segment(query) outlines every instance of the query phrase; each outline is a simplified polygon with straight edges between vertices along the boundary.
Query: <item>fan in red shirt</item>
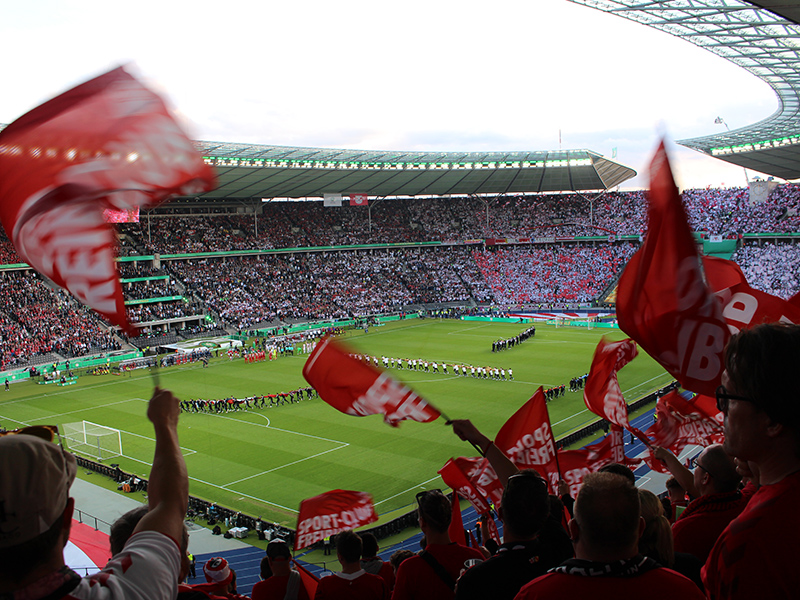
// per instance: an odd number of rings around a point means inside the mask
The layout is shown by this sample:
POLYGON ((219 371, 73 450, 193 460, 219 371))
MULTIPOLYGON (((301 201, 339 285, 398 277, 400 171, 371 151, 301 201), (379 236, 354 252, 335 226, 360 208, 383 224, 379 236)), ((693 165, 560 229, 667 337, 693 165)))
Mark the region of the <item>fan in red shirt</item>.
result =
POLYGON ((344 598, 351 600, 387 600, 389 596, 388 590, 383 579, 379 576, 368 573, 361 568, 362 541, 360 537, 351 530, 346 530, 336 535, 337 558, 342 566, 342 571, 322 578, 319 582, 314 600, 336 600, 344 598))

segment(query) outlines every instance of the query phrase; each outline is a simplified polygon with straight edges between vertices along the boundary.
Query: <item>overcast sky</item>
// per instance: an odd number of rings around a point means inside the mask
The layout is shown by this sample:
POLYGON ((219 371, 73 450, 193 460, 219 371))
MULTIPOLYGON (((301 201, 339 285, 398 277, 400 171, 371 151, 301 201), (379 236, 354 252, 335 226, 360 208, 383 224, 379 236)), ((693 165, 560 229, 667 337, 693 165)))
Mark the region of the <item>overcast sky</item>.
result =
MULTIPOLYGON (((661 135, 673 140, 725 131, 713 121, 720 115, 733 130, 770 116, 779 105, 769 86, 731 63, 665 33, 562 0, 357 1, 256 1, 218 2, 172 0, 127 2, 75 0, 0 3, 0 35, 6 53, 1 66, 0 123, 9 123, 42 101, 122 63, 170 101, 193 139, 264 144, 376 150, 441 151, 520 151, 588 149, 610 158, 617 147, 617 160, 641 174, 623 188, 647 186, 646 167, 661 135)), ((681 188, 747 184, 742 169, 672 144, 671 149, 678 182, 681 188)))

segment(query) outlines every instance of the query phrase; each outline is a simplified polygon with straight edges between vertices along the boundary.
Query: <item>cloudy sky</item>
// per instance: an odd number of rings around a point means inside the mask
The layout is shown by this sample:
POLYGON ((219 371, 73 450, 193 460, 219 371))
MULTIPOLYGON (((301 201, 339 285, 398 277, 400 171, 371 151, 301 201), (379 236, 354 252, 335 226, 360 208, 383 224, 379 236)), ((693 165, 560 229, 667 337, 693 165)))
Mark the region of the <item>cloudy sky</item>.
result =
MULTIPOLYGON (((669 141, 724 131, 714 120, 721 115, 732 129, 769 117, 779 105, 770 87, 735 65, 667 34, 563 0, 444 0, 300 2, 266 0, 229 2, 167 0, 130 3, 84 0, 35 0, 0 4, 0 34, 6 54, 1 66, 0 123, 9 123, 46 99, 122 63, 170 101, 193 139, 280 145, 381 150, 445 151, 589 149, 609 157, 617 147, 617 160, 641 173, 624 188, 647 186, 646 167, 661 135, 669 141)), ((744 170, 671 144, 674 167, 681 188, 746 185, 744 170)))

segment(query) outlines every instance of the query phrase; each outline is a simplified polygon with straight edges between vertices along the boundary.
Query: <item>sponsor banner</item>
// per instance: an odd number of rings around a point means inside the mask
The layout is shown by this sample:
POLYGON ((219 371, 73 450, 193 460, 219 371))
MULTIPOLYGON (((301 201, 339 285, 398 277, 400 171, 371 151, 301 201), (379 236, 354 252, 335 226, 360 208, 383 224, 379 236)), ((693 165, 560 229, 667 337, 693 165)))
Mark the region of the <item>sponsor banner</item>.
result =
POLYGON ((349 202, 350 206, 368 206, 368 198, 367 194, 349 194, 349 202))

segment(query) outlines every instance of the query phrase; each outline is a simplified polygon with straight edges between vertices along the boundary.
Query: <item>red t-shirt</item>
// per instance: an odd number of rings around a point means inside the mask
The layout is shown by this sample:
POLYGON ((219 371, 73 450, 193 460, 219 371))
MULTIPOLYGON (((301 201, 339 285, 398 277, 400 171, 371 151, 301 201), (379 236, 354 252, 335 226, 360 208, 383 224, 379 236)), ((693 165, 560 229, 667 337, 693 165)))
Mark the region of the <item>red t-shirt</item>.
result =
POLYGON ((797 509, 800 498, 800 470, 775 484, 762 486, 753 496, 741 514, 731 522, 719 537, 702 570, 703 581, 710 599, 797 598, 800 591, 800 570, 797 565, 800 554, 800 513, 797 509))
MULTIPOLYGON (((255 584, 252 590, 251 595, 252 600, 283 600, 285 596, 287 587, 289 580, 289 575, 281 576, 274 575, 266 579, 255 584)), ((300 581, 297 598, 299 600, 310 600, 304 587, 300 581)))
MULTIPOLYGON (((403 561, 398 569, 392 596, 392 600, 445 600, 454 598, 454 593, 436 573, 430 565, 418 554, 403 561)), ((469 559, 484 559, 483 555, 475 549, 452 543, 450 544, 430 544, 425 548, 445 569, 456 582, 460 576, 465 561, 469 559)))
POLYGON ((618 600, 622 598, 645 598, 649 600, 704 600, 704 596, 697 586, 691 580, 669 569, 657 568, 633 577, 596 577, 557 573, 549 573, 540 577, 525 585, 513 600, 572 600, 584 598, 594 600, 618 600))
POLYGON ((747 503, 747 499, 739 491, 728 493, 704 495, 692 501, 672 527, 675 551, 692 554, 698 558, 704 563, 719 536, 729 523, 741 513, 747 503))
POLYGON ((370 574, 362 570, 353 574, 336 573, 322 578, 319 582, 315 596, 315 600, 339 600, 343 598, 350 600, 387 600, 389 596, 384 580, 379 576, 370 574))

